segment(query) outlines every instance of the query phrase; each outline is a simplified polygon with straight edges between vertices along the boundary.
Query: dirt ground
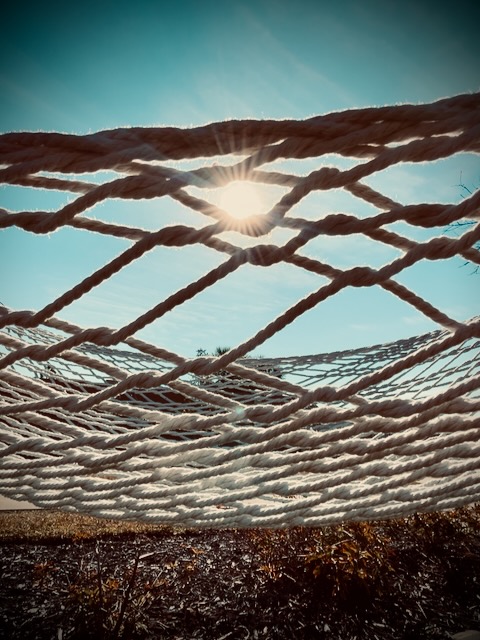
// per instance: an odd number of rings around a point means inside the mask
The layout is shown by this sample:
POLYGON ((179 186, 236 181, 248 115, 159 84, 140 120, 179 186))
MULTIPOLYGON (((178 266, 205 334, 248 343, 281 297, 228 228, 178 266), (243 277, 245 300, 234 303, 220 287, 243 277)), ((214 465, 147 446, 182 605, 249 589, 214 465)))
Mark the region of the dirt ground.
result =
POLYGON ((480 629, 480 505, 449 512, 414 516, 402 520, 350 524, 319 529, 186 530, 98 520, 86 516, 44 511, 4 512, 0 514, 0 639, 24 639, 137 638, 226 640, 247 639, 418 640, 441 640, 466 629, 480 629))

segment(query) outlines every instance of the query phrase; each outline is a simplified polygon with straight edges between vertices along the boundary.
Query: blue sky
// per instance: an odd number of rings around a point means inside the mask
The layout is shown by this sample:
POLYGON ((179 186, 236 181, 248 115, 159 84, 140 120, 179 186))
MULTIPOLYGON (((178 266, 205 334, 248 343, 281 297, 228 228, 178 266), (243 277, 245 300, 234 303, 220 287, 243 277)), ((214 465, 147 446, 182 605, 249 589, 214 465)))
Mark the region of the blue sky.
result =
MULTIPOLYGON (((477 29, 480 10, 472 3, 283 1, 174 3, 158 2, 28 3, 4 8, 0 28, 2 42, 0 131, 57 131, 81 134, 123 126, 194 126, 231 118, 304 118, 337 110, 389 104, 426 102, 480 89, 480 48, 477 29)), ((139 337, 191 357, 200 346, 210 351, 220 344, 233 346, 249 338, 288 307, 323 284, 320 278, 283 265, 260 271, 249 266, 143 330, 139 337)), ((126 248, 129 243, 64 228, 46 238, 8 228, 0 234, 0 301, 14 309, 39 309, 126 248)), ((258 348, 258 353, 270 356, 320 353, 398 339, 437 328, 428 319, 377 288, 345 291, 316 308, 258 348)), ((61 317, 84 326, 122 326, 222 261, 222 257, 202 247, 175 249, 158 248, 104 285, 61 312, 61 317)), ((401 202, 456 202, 462 197, 461 180, 472 189, 480 184, 479 157, 461 155, 435 164, 397 167, 366 181, 401 202)), ((397 279, 460 321, 478 314, 479 280, 459 258, 446 261, 422 264, 403 273, 397 279)), ((94 212, 99 217, 154 230, 166 224, 204 225, 203 219, 172 200, 108 202, 94 212)), ((359 237, 319 239, 304 251, 343 269, 363 263, 379 267, 398 254, 359 237)), ((1 206, 15 211, 57 208, 73 197, 65 194, 1 187, 1 206)), ((345 194, 315 193, 299 206, 296 215, 315 218, 337 210, 365 215, 374 211, 345 194)), ((317 159, 295 164, 296 173, 303 174, 322 165, 317 159)), ((284 193, 271 187, 262 194, 267 209, 284 193)), ((395 228, 412 236, 412 228, 395 228)), ((279 231, 272 241, 286 240, 279 231)), ((432 230, 416 237, 430 238, 432 230)))

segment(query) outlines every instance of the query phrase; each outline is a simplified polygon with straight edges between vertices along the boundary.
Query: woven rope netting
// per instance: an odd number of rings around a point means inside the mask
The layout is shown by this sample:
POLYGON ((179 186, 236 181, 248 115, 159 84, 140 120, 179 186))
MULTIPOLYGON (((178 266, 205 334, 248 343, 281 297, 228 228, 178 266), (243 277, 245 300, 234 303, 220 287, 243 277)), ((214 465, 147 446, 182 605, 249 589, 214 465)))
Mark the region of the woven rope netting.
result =
POLYGON ((480 153, 480 93, 445 99, 429 105, 408 105, 345 111, 301 121, 228 121, 194 129, 127 128, 80 136, 52 133, 8 133, 0 136, 1 179, 5 185, 73 194, 69 202, 55 211, 0 211, 0 227, 15 227, 31 234, 50 234, 62 228, 104 235, 130 245, 116 257, 38 311, 0 308, 0 494, 44 507, 86 512, 100 516, 195 526, 267 526, 320 525, 350 520, 405 516, 410 513, 455 507, 480 500, 480 396, 479 391, 480 319, 457 320, 398 281, 396 276, 421 261, 442 261, 458 255, 473 265, 480 265, 479 191, 455 204, 400 204, 364 182, 399 163, 430 163, 459 153, 480 153), (281 262, 297 273, 311 273, 321 284, 247 339, 218 357, 205 355, 189 359, 135 334, 248 265, 268 270, 281 262), (435 323, 439 329, 421 336, 366 348, 301 357, 255 358, 252 351, 306 313, 351 286, 382 288, 435 323), (163 300, 152 300, 151 308, 120 328, 92 327, 86 329, 60 318, 64 310, 150 251, 193 246, 224 256, 220 264, 163 300), (95 218, 95 208, 112 199, 174 201, 198 214, 199 226, 169 225, 151 230, 95 218), (346 270, 304 254, 307 243, 323 236, 362 237, 397 251, 397 256, 378 269, 360 264, 346 270), (238 220, 207 200, 209 192, 237 179, 284 188, 284 194, 267 213, 238 220), (333 213, 306 219, 297 216, 298 206, 310 193, 344 192, 376 209, 375 214, 333 213), (415 240, 387 227, 398 222, 423 230, 464 222, 461 235, 415 240), (317 159, 317 168, 305 175, 277 171, 268 166, 283 160, 317 159), (333 154, 354 162, 346 170, 322 165, 322 159, 333 154), (280 229, 290 233, 288 241, 272 243, 273 232, 280 229), (199 163, 193 169, 171 166, 181 161, 199 163), (248 238, 246 246, 229 238, 248 238), (98 180, 106 172, 115 179, 98 180))

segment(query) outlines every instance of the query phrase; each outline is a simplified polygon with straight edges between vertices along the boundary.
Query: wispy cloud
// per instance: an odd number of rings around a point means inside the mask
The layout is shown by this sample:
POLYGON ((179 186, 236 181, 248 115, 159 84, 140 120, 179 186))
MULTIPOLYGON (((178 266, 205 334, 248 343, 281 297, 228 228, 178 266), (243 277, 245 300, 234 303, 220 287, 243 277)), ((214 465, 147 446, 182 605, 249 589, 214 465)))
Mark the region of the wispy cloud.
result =
MULTIPOLYGON (((355 103, 355 98, 350 91, 340 84, 336 82, 325 73, 320 72, 318 65, 308 64, 305 56, 299 57, 287 43, 279 39, 268 25, 260 20, 259 14, 245 5, 239 5, 239 11, 255 35, 261 51, 268 50, 270 53, 271 67, 261 76, 274 84, 276 79, 280 83, 276 86, 284 86, 283 80, 287 77, 300 87, 315 87, 315 93, 329 97, 328 102, 334 101, 343 106, 348 107, 355 103)), ((288 98, 283 90, 280 94, 284 106, 297 107, 293 100, 296 92, 289 91, 288 98)), ((332 20, 331 16, 323 15, 322 20, 332 20)), ((339 26, 332 23, 330 27, 335 28, 339 26)), ((272 85, 267 84, 265 89, 272 85)), ((304 94, 304 89, 300 94, 304 94)))

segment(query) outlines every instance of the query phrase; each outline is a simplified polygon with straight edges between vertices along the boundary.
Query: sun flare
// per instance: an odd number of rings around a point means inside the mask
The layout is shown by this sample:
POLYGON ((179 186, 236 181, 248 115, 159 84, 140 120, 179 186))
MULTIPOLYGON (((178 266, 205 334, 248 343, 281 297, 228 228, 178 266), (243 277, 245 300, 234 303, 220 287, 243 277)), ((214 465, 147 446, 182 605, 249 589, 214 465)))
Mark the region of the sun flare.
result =
POLYGON ((246 182, 240 181, 234 181, 224 188, 220 198, 220 207, 236 218, 243 218, 261 213, 262 209, 262 200, 257 189, 252 185, 246 182))

